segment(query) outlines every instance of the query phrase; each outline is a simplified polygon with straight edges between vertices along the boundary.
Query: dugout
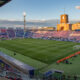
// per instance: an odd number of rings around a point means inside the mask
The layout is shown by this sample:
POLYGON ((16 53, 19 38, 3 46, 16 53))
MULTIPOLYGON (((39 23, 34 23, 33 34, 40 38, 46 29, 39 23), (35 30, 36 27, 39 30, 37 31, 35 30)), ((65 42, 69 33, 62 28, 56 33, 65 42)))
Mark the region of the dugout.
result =
POLYGON ((43 80, 52 80, 53 76, 51 76, 55 73, 51 71, 51 70, 49 71, 48 71, 44 73, 43 74, 43 80))
POLYGON ((32 67, 28 65, 23 63, 24 62, 20 62, 20 61, 13 58, 7 55, 2 52, 0 52, 0 59, 2 60, 13 68, 15 68, 20 71, 30 76, 30 78, 34 77, 34 73, 35 69, 32 67))
POLYGON ((62 79, 62 74, 63 76, 64 71, 56 70, 50 70, 48 71, 43 73, 42 78, 44 80, 51 80, 55 79, 60 80, 62 79))
POLYGON ((58 70, 53 70, 55 71, 54 76, 53 74, 54 79, 62 80, 62 78, 64 71, 58 70))

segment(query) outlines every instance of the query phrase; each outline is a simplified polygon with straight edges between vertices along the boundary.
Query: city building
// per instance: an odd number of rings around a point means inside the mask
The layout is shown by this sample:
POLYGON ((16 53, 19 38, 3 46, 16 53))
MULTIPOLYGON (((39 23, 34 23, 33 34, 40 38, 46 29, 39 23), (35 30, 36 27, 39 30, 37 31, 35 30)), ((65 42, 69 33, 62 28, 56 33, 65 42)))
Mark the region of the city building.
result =
POLYGON ((74 23, 76 24, 72 24, 72 30, 79 30, 80 32, 80 23, 74 23))

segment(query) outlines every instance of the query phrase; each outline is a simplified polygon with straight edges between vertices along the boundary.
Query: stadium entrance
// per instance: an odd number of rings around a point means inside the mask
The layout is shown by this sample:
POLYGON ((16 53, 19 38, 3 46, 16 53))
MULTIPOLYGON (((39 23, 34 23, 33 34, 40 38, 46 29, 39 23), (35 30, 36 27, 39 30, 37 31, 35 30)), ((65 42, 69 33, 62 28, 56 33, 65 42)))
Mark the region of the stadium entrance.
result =
POLYGON ((61 28, 61 31, 65 30, 64 29, 63 25, 61 28))

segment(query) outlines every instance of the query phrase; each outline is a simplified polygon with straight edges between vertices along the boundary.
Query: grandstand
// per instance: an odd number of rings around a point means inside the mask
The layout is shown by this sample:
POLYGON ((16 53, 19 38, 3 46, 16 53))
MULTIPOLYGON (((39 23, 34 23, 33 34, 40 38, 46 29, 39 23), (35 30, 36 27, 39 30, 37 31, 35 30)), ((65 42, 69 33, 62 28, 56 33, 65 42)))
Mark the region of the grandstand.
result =
POLYGON ((28 31, 28 29, 25 33, 23 29, 17 29, 9 28, 7 29, 0 29, 0 38, 7 38, 5 39, 13 38, 11 39, 16 38, 49 38, 47 39, 55 38, 64 39, 68 39, 70 41, 71 40, 75 41, 73 40, 78 41, 80 40, 80 31, 28 31))
POLYGON ((7 28, 7 33, 9 38, 15 38, 15 30, 11 28, 9 28, 8 30, 7 28))
POLYGON ((16 29, 16 32, 15 33, 17 38, 21 38, 24 37, 24 30, 22 29, 16 29))
POLYGON ((45 39, 43 38, 50 39, 56 39, 56 38, 65 40, 66 38, 68 41, 72 41, 76 40, 74 41, 79 42, 80 40, 80 31, 32 31, 28 30, 30 31, 27 30, 25 33, 23 29, 17 29, 9 28, 7 29, 0 29, 0 38, 7 38, 5 39, 13 38, 11 39, 16 38, 38 38, 45 39), (63 33, 64 33, 64 34, 63 35, 63 33))
POLYGON ((7 31, 5 28, 1 28, 3 29, 0 29, 0 38, 8 38, 7 31))

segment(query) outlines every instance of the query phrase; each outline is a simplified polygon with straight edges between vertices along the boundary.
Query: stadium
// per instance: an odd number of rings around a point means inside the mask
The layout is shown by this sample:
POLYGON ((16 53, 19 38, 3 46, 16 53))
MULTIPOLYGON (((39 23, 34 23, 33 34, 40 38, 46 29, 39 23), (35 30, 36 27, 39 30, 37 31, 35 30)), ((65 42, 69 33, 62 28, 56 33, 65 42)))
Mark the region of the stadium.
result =
MULTIPOLYGON (((0 76, 1 80, 80 80, 80 64, 79 59, 80 61, 80 23, 70 24, 68 19, 68 15, 66 14, 62 14, 60 18, 60 24, 57 24, 57 28, 52 28, 46 27, 46 29, 44 28, 34 29, 26 29, 25 26, 25 19, 24 22, 24 29, 20 28, 15 28, 17 29, 11 28, 6 28, 0 27, 0 76)), ((6 3, 10 1, 11 0, 0 0, 1 1, 0 6, 2 6, 6 3)))

